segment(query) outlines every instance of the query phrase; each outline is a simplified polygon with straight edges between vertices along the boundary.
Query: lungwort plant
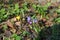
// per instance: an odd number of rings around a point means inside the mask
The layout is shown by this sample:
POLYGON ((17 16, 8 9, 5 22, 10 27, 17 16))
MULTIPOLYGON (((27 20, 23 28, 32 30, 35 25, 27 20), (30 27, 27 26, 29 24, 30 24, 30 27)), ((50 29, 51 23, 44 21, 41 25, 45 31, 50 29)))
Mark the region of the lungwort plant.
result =
POLYGON ((47 3, 47 4, 43 6, 38 4, 39 5, 33 4, 32 6, 35 10, 36 11, 40 14, 43 16, 41 17, 45 17, 47 12, 46 11, 51 4, 52 3, 47 3))
POLYGON ((0 11, 0 22, 4 20, 6 20, 10 17, 14 15, 15 15, 15 16, 20 14, 20 11, 18 3, 14 5, 15 6, 9 5, 10 6, 6 9, 7 8, 1 8, 0 11))
POLYGON ((5 19, 7 19, 8 14, 7 16, 5 9, 6 8, 2 8, 0 11, 0 21, 1 21, 5 19))

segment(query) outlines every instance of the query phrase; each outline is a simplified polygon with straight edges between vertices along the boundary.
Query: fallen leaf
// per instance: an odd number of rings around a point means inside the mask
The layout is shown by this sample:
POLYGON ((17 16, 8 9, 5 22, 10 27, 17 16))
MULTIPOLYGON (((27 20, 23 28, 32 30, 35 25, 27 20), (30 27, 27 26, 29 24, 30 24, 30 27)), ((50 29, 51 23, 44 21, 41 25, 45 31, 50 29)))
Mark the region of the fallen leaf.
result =
POLYGON ((52 26, 53 24, 53 22, 49 21, 48 20, 45 24, 48 26, 52 26))
POLYGON ((20 24, 20 21, 19 21, 15 23, 16 26, 20 26, 21 22, 20 24))
POLYGON ((10 31, 13 33, 17 32, 16 31, 16 29, 11 29, 10 31))
POLYGON ((5 35, 6 37, 10 37, 11 36, 11 32, 7 30, 5 30, 5 35))
POLYGON ((12 18, 11 20, 13 21, 17 21, 16 18, 12 18))
POLYGON ((58 16, 57 12, 56 14, 55 12, 53 15, 54 18, 58 16))
POLYGON ((6 23, 8 27, 9 26, 10 28, 14 28, 12 23, 11 23, 9 19, 6 23))

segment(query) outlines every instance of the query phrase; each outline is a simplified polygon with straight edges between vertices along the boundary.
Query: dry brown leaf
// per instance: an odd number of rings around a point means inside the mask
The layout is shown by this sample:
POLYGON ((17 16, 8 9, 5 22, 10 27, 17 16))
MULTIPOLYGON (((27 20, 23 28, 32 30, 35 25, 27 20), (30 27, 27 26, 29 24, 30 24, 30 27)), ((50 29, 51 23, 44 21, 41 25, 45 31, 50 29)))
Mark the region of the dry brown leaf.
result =
POLYGON ((39 14, 36 16, 38 20, 42 19, 40 18, 41 16, 39 14))
POLYGON ((15 23, 16 26, 20 26, 21 22, 20 24, 20 21, 19 21, 15 23))
POLYGON ((29 3, 33 3, 37 0, 23 0, 29 3))
POLYGON ((58 16, 57 12, 56 14, 55 12, 53 15, 54 18, 58 16))
POLYGON ((11 32, 7 30, 5 30, 5 35, 6 37, 10 37, 11 36, 11 32))
POLYGON ((16 29, 11 29, 10 31, 13 33, 17 32, 16 31, 16 29))
POLYGON ((49 21, 48 20, 45 24, 49 26, 52 26, 53 24, 53 22, 49 21))
POLYGON ((10 28, 14 28, 12 23, 11 23, 9 19, 6 23, 8 27, 9 26, 10 28))
POLYGON ((55 7, 58 7, 59 3, 58 5, 58 2, 53 3, 51 5, 55 7))
POLYGON ((43 22, 47 21, 46 18, 41 19, 43 20, 43 22))
POLYGON ((41 5, 44 6, 46 3, 46 1, 42 1, 41 5))
POLYGON ((13 21, 17 21, 16 18, 12 18, 11 20, 13 21))

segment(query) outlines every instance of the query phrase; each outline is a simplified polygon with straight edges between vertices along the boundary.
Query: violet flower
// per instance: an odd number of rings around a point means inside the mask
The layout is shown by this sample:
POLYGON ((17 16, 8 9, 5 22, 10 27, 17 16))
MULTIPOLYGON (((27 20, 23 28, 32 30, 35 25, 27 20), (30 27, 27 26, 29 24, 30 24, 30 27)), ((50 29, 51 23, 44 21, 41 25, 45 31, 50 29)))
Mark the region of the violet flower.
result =
POLYGON ((37 19, 33 19, 33 23, 35 23, 39 21, 37 19))
POLYGON ((31 20, 29 23, 30 24, 32 24, 31 20))
POLYGON ((30 24, 32 24, 31 17, 29 15, 27 18, 27 22, 30 24))
POLYGON ((29 15, 27 18, 27 22, 30 22, 31 18, 29 15))

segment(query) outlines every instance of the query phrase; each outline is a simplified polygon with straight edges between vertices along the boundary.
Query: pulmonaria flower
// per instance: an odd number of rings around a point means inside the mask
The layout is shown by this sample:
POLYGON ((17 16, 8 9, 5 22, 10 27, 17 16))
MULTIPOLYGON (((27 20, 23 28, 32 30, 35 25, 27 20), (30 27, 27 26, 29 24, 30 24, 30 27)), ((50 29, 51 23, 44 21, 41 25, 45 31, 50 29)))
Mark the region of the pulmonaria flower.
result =
POLYGON ((31 20, 29 23, 30 24, 32 24, 31 20))
POLYGON ((31 17, 29 15, 27 18, 27 22, 30 24, 32 24, 31 17))
POLYGON ((33 23, 35 23, 39 21, 37 19, 33 19, 33 23))
POLYGON ((27 22, 30 22, 31 18, 29 15, 27 18, 27 22))

